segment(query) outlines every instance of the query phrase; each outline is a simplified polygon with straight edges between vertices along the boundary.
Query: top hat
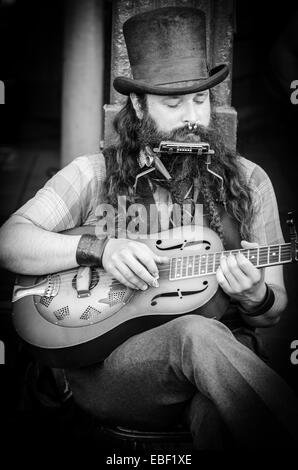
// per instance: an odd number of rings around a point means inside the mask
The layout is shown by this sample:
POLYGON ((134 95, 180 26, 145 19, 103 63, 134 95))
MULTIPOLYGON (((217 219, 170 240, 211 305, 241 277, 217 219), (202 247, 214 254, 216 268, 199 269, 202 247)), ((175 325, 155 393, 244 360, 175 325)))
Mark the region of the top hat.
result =
POLYGON ((123 31, 133 78, 129 78, 122 76, 116 77, 113 83, 114 87, 119 93, 127 95, 132 92, 141 94, 146 93, 158 95, 179 95, 198 92, 211 88, 225 79, 229 72, 228 66, 224 64, 218 66, 209 71, 207 63, 206 44, 206 29, 204 12, 195 8, 181 7, 165 7, 138 14, 128 19, 123 26, 123 31))

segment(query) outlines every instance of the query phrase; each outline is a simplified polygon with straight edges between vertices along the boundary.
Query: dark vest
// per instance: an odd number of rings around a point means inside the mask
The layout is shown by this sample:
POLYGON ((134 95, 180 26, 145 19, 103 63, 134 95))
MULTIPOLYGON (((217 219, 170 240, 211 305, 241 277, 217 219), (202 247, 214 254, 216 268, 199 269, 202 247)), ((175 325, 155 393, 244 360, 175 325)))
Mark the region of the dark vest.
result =
MULTIPOLYGON (((224 250, 231 250, 241 248, 240 240, 241 240, 238 223, 232 216, 225 211, 224 207, 218 205, 217 208, 221 219, 224 235, 224 250)), ((244 326, 250 329, 254 329, 246 324, 242 319, 238 311, 236 303, 231 302, 228 309, 221 321, 228 326, 232 330, 236 328, 244 326)), ((148 215, 150 211, 150 205, 155 205, 155 201, 145 176, 140 186, 140 191, 138 191, 138 198, 137 203, 142 205, 146 208, 148 215)), ((109 169, 113 163, 115 163, 114 155, 112 155, 113 149, 109 148, 103 152, 105 157, 107 171, 109 174, 109 169)), ((209 226, 209 218, 204 216, 204 225, 209 226)), ((149 219, 148 217, 147 233, 149 233, 149 219)), ((129 205, 128 203, 127 208, 128 210, 129 205)), ((204 206, 204 201, 202 201, 202 202, 204 206)))

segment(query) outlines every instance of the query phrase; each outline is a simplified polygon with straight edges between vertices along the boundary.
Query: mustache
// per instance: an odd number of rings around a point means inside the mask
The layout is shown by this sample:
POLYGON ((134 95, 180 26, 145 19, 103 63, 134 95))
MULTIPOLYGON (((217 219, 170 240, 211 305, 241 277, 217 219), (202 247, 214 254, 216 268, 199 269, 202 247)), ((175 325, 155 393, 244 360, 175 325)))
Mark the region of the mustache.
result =
POLYGON ((214 130, 211 126, 205 127, 198 124, 196 129, 191 130, 186 126, 174 130, 170 133, 163 135, 163 140, 168 140, 185 143, 187 142, 194 143, 206 141, 213 137, 214 130))
POLYGON ((188 142, 193 143, 214 141, 216 134, 215 130, 211 125, 207 126, 197 125, 196 129, 189 130, 188 124, 186 124, 169 132, 159 131, 157 128, 155 123, 151 117, 147 114, 141 122, 140 122, 137 134, 138 138, 138 143, 141 148, 147 145, 154 146, 158 146, 162 140, 173 141, 184 143, 188 142))

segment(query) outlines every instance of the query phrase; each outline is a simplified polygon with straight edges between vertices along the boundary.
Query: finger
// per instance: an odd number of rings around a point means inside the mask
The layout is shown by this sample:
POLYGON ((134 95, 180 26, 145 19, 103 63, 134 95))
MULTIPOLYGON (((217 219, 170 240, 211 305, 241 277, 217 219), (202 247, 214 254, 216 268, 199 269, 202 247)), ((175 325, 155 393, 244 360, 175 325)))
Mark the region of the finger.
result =
POLYGON ((260 273, 260 280, 264 280, 265 276, 265 268, 258 268, 258 272, 260 273))
POLYGON ((259 246, 259 244, 255 242, 250 242, 243 240, 242 239, 241 244, 242 247, 247 249, 252 248, 258 248, 259 246))
POLYGON ((164 263, 170 260, 169 259, 168 257, 163 257, 156 255, 153 251, 146 247, 148 249, 142 249, 144 248, 140 246, 136 248, 135 254, 140 262, 144 265, 146 269, 153 277, 154 278, 158 278, 159 276, 159 271, 158 267, 156 263, 164 263))
POLYGON ((158 286, 157 278, 158 278, 158 270, 155 264, 155 273, 157 273, 155 276, 152 276, 148 270, 147 267, 148 257, 144 256, 142 262, 144 262, 144 266, 135 256, 141 258, 136 252, 134 257, 131 253, 127 252, 125 256, 125 263, 130 270, 142 281, 154 287, 158 286))
POLYGON ((148 273, 152 275, 151 283, 153 279, 159 277, 159 272, 155 259, 154 253, 149 249, 145 249, 142 247, 137 247, 135 254, 138 259, 143 266, 145 271, 150 272, 148 273))
POLYGON ((117 280, 122 284, 135 290, 138 289, 136 286, 128 281, 127 280, 118 270, 117 268, 114 268, 110 269, 110 274, 117 280))
POLYGON ((156 262, 161 264, 168 263, 170 262, 170 258, 166 256, 160 256, 156 254, 153 252, 152 251, 154 259, 156 262))
POLYGON ((223 256, 220 261, 220 266, 223 273, 223 274, 228 282, 230 287, 234 293, 236 293, 240 291, 240 286, 238 282, 231 271, 229 266, 227 262, 227 258, 224 256, 223 256))
POLYGON ((249 279, 248 279, 246 274, 242 271, 239 265, 237 260, 238 258, 233 255, 230 255, 226 258, 227 264, 232 275, 233 275, 235 279, 243 288, 248 287, 249 279))
POLYGON ((227 280, 224 275, 223 271, 222 271, 221 267, 219 267, 216 272, 216 277, 217 281, 220 286, 224 291, 226 293, 230 296, 232 292, 229 284, 227 280))
POLYGON ((240 253, 236 255, 236 257, 238 265, 241 270, 254 284, 260 281, 262 274, 242 253, 240 253))
POLYGON ((129 267, 122 262, 117 265, 117 269, 126 280, 128 282, 134 286, 134 288, 138 289, 145 290, 148 288, 148 284, 144 282, 138 277, 135 274, 129 267))

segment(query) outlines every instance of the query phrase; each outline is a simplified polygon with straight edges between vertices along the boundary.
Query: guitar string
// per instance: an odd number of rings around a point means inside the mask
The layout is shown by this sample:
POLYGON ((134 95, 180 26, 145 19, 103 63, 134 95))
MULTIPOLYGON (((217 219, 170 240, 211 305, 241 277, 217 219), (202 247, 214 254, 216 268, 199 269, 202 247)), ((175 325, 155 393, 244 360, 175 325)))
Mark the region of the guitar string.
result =
MULTIPOLYGON (((232 254, 242 253, 248 251, 248 249, 239 250, 232 250, 217 252, 210 253, 206 254, 192 255, 192 254, 173 257, 170 257, 170 262, 166 264, 169 266, 173 260, 181 259, 181 263, 182 265, 182 260, 191 257, 200 257, 194 264, 199 264, 202 256, 206 257, 205 265, 211 264, 211 260, 208 260, 208 257, 213 258, 212 262, 214 265, 214 257, 217 263, 216 256, 217 258, 223 254, 227 254, 234 253, 232 254)), ((267 264, 268 260, 268 255, 270 256, 269 248, 270 248, 276 245, 273 245, 267 248, 267 253, 259 253, 259 259, 262 258, 263 262, 258 264, 260 268, 263 264, 267 264)), ((278 258, 287 256, 291 255, 291 246, 286 244, 280 246, 288 249, 282 251, 278 257, 278 258)), ((71 278, 79 269, 79 267, 78 267, 65 271, 64 279, 69 275, 71 278)), ((162 267, 163 265, 159 269, 160 272, 166 272, 170 269, 167 267, 162 267)), ((291 261, 291 259, 285 259, 278 261, 282 264, 284 262, 291 261)), ((60 273, 52 273, 44 276, 54 275, 58 275, 60 273)), ((97 273, 92 273, 92 276, 97 277, 97 273)), ((94 267, 93 269, 103 269, 94 267)), ((257 248, 253 248, 255 249, 250 250, 257 250, 257 248)), ((265 247, 258 247, 261 249, 265 247)), ((270 263, 274 265, 274 262, 270 263)))
MULTIPOLYGON (((234 254, 242 252, 242 250, 229 250, 231 251, 220 252, 216 252, 207 254, 199 255, 186 255, 175 257, 171 257, 169 262, 166 267, 161 266, 159 269, 160 272, 165 272, 169 271, 168 265, 169 266, 173 260, 181 259, 181 266, 182 264, 182 260, 190 257, 194 257, 199 256, 197 257, 205 256, 207 259, 205 263, 206 266, 211 263, 211 260, 207 260, 209 256, 217 261, 215 256, 219 257, 223 253, 230 253, 234 252, 234 254)), ((75 275, 79 269, 79 267, 70 269, 72 270, 65 271, 64 279, 69 275, 70 278, 72 278, 74 273, 75 275)), ((268 258, 269 253, 260 255, 265 259, 259 266, 260 268, 263 264, 267 264, 268 258)), ((290 247, 285 247, 290 249, 282 251, 282 257, 291 255, 291 251, 290 247)), ((280 261, 281 265, 284 262, 291 261, 291 259, 284 259, 280 261)), ((98 277, 97 273, 92 273, 92 278, 98 277)), ((44 276, 54 275, 58 275, 61 273, 52 273, 44 276)), ((201 259, 199 259, 194 263, 198 265, 200 263, 201 259)), ((100 269, 104 272, 103 268, 98 268, 94 267, 93 269, 100 269)), ((274 264, 274 262, 271 263, 274 264)))
MULTIPOLYGON (((66 283, 73 279, 77 272, 79 268, 74 268, 68 271, 60 280, 59 285, 66 283)), ((104 274, 99 275, 95 272, 93 272, 90 278, 90 282, 98 279, 98 277, 103 278, 110 275, 104 271, 103 272, 104 274)), ((210 272, 192 274, 189 276, 194 277, 198 277, 215 274, 214 269, 210 272)), ((170 272, 171 268, 170 267, 171 262, 165 267, 160 267, 159 272, 165 273, 170 272)), ((287 256, 291 255, 291 249, 283 251, 282 255, 287 256)), ((217 253, 212 253, 205 255, 206 257, 211 255, 216 256, 224 252, 215 252, 217 253)), ((291 261, 291 259, 287 259, 279 262, 279 264, 287 263, 291 261)), ((190 256, 202 256, 200 255, 185 255, 180 258, 186 259, 190 256)), ((190 266, 182 266, 182 262, 181 265, 180 270, 183 269, 187 270, 190 266)), ((195 266, 199 266, 199 262, 192 265, 193 270, 195 266)), ((180 279, 189 277, 187 275, 183 275, 180 279)), ((208 264, 212 264, 207 262, 205 264, 206 268, 208 268, 208 264)), ((101 283, 103 287, 105 284, 104 279, 101 283)), ((171 260, 176 259, 180 257, 172 257, 171 260)), ((112 282, 106 282, 106 285, 110 285, 112 282)), ((56 273, 51 276, 60 275, 56 273)), ((263 264, 267 264, 267 260, 263 264)), ((234 252, 237 250, 230 250, 234 252)), ((121 283, 119 280, 118 282, 120 285, 121 283)), ((99 268, 93 268, 96 269, 101 269, 99 268)), ((113 283, 114 285, 118 283, 113 283)), ((237 251, 238 253, 241 251, 237 251)))
MULTIPOLYGON (((229 253, 236 254, 241 253, 248 252, 250 249, 235 249, 233 250, 229 250, 217 252, 213 252, 205 254, 200 254, 196 255, 192 254, 172 257, 168 257, 172 260, 176 259, 182 259, 180 260, 186 259, 190 257, 199 257, 198 261, 201 261, 201 257, 212 258, 217 258, 223 254, 231 254, 229 253)), ((279 259, 281 256, 289 256, 291 253, 291 246, 286 244, 278 246, 286 248, 286 250, 283 250, 278 256, 279 259)), ((259 259, 260 257, 264 258, 264 264, 268 259, 268 255, 275 255, 274 253, 270 253, 268 249, 278 245, 272 245, 267 248, 267 253, 259 253, 259 259)), ((64 272, 66 272, 71 274, 72 272, 76 273, 80 267, 76 267, 64 272)), ((94 267, 94 269, 103 269, 101 268, 94 267)), ((266 247, 259 247, 260 250, 266 247)), ((254 248, 249 251, 258 249, 258 248, 254 248)), ((282 262, 288 260, 279 260, 282 262)), ((161 266, 160 270, 164 269, 161 266)), ((57 272, 53 274, 58 274, 57 272)), ((166 264, 172 263, 171 262, 166 264)), ((208 262, 205 263, 208 264, 208 262)))

